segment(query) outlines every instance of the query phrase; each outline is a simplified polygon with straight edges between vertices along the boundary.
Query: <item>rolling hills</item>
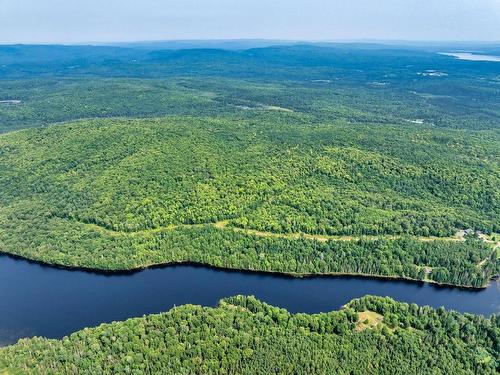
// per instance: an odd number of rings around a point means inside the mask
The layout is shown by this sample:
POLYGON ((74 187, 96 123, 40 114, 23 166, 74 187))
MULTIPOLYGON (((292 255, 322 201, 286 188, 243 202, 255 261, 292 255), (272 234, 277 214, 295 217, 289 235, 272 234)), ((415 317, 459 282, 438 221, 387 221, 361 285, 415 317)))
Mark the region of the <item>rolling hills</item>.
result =
POLYGON ((254 118, 236 121, 229 117, 168 117, 153 119, 107 119, 85 120, 44 128, 8 133, 0 137, 0 206, 0 248, 5 252, 53 264, 107 270, 123 270, 173 262, 190 261, 223 267, 285 272, 294 274, 343 273, 395 276, 482 287, 496 271, 498 260, 490 245, 472 237, 464 242, 454 236, 458 229, 473 228, 488 233, 499 232, 499 190, 498 149, 480 134, 472 136, 463 132, 402 125, 365 124, 362 129, 344 122, 308 124, 303 115, 271 108, 259 112, 254 118))

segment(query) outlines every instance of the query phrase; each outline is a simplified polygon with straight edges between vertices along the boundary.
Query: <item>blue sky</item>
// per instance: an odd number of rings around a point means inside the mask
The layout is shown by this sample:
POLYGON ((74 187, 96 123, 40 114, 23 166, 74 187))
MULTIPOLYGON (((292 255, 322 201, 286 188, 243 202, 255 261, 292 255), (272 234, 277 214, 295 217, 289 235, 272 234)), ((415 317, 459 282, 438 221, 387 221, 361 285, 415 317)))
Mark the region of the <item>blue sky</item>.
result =
POLYGON ((500 41, 500 0, 175 0, 0 0, 0 43, 70 43, 184 39, 227 39, 250 38, 306 40, 347 40, 362 39, 500 41))

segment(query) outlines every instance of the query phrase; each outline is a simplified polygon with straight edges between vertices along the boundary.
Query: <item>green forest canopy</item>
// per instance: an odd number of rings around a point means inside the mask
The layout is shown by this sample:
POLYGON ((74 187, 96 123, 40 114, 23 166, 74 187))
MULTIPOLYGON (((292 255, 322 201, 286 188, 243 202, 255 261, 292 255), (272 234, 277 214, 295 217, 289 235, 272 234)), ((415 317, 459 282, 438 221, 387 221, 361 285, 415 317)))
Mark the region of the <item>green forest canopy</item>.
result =
POLYGON ((482 287, 498 272, 498 257, 489 246, 499 238, 500 105, 498 64, 483 62, 465 62, 437 54, 433 48, 332 44, 321 47, 310 45, 284 46, 226 51, 213 49, 169 50, 82 46, 0 46, 0 134, 0 183, 0 250, 53 264, 112 270, 138 268, 160 263, 193 261, 224 267, 295 273, 349 273, 403 277, 482 287), (458 230, 469 228, 487 233, 492 241, 486 244, 471 238, 466 244, 454 237, 458 230), (37 127, 45 129, 16 132, 11 130, 37 127), (56 127, 44 127, 63 121, 56 127))
POLYGON ((105 269, 125 269, 175 261, 194 261, 237 268, 306 273, 336 272, 394 275, 420 279, 426 278, 424 267, 436 267, 430 277, 436 281, 479 286, 484 285, 499 266, 495 255, 480 268, 479 263, 492 255, 491 247, 476 241, 474 246, 457 241, 418 241, 415 236, 453 236, 458 229, 475 228, 487 233, 498 232, 500 220, 498 150, 480 134, 397 125, 364 124, 363 130, 344 122, 311 125, 293 113, 270 110, 253 119, 240 120, 206 117, 168 117, 153 119, 114 119, 84 120, 46 128, 9 133, 0 137, 0 206, 0 244, 3 251, 51 263, 105 269), (320 235, 373 236, 370 240, 319 243, 311 239, 263 238, 253 245, 255 234, 246 230, 275 234, 300 233, 320 235), (371 253, 366 249, 376 249, 386 255, 371 253), (227 239, 222 242, 214 241, 221 236, 227 239))
MULTIPOLYGON (((220 267, 303 274, 360 274, 397 277, 479 287, 500 273, 499 249, 493 251, 491 244, 500 239, 500 78, 496 64, 458 61, 423 49, 339 45, 326 48, 304 45, 233 51, 203 49, 179 51, 83 46, 0 46, 0 134, 0 185, 0 251, 51 264, 106 270, 134 269, 157 264, 191 261, 220 267), (470 235, 463 241, 454 234, 469 228, 487 233, 490 243, 470 235)), ((217 308, 182 306, 168 312, 87 329, 62 340, 30 339, 0 350, 0 373, 143 373, 148 371, 166 373, 290 373, 493 374, 499 371, 499 315, 488 318, 398 303, 386 298, 368 297, 352 301, 346 309, 325 314, 292 314, 249 297, 234 297, 223 300, 217 308)))
POLYGON ((0 373, 3 368, 10 373, 50 373, 135 374, 152 373, 175 374, 235 374, 304 373, 311 374, 360 374, 377 373, 400 374, 496 374, 498 370, 500 322, 498 314, 489 318, 397 302, 389 298, 367 296, 352 301, 340 311, 310 315, 306 314, 290 314, 286 310, 268 305, 252 297, 237 296, 222 300, 217 308, 188 305, 177 307, 168 312, 84 329, 60 340, 51 340, 42 338, 22 339, 15 345, 0 349, 0 373))

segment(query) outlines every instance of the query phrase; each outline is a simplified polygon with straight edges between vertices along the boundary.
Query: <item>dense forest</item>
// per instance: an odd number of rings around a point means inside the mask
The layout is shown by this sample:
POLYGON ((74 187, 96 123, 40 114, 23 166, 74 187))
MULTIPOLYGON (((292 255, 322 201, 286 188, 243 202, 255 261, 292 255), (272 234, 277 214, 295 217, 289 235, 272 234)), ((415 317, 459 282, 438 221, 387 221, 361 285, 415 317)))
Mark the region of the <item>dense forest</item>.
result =
MULTIPOLYGON (((439 54, 441 47, 322 43, 251 48, 246 44, 214 42, 211 48, 175 49, 175 43, 110 46, 0 46, 0 252, 46 263, 110 272, 132 270, 156 265, 189 262, 234 269, 284 273, 296 276, 349 274, 410 279, 469 287, 483 287, 500 274, 500 72, 498 63, 459 60, 439 54)), ((205 373, 258 374, 499 374, 500 316, 484 317, 402 303, 387 298, 367 296, 352 301, 339 311, 317 314, 293 314, 250 297, 238 296, 222 299, 217 307, 181 306, 164 313, 84 329, 60 340, 32 337, 0 350, 0 373, 185 374, 205 373)), ((500 54, 493 47, 484 45, 484 53, 500 54)))
POLYGON ((488 318, 396 302, 392 299, 368 296, 351 301, 343 310, 312 315, 304 314, 290 314, 286 310, 268 305, 252 297, 235 296, 222 300, 216 308, 187 305, 174 308, 168 312, 84 329, 60 340, 52 340, 41 338, 23 339, 13 346, 0 349, 0 373, 3 369, 9 373, 47 373, 138 374, 151 373, 174 374, 292 374, 430 374, 498 374, 500 321, 497 314, 488 318))
POLYGON ((224 267, 295 273, 347 273, 394 276, 472 286, 483 286, 498 273, 499 259, 493 247, 500 236, 500 116, 498 64, 486 62, 464 62, 421 48, 331 44, 323 45, 268 46, 264 48, 220 50, 216 49, 162 50, 153 47, 31 46, 0 46, 0 133, 0 201, 0 251, 54 264, 110 270, 130 269, 162 263, 192 261, 224 267), (468 229, 483 232, 486 237, 465 239, 457 232, 468 229))
POLYGON ((206 117, 167 117, 155 119, 108 119, 84 120, 51 127, 9 133, 0 137, 0 247, 3 251, 50 263, 112 270, 133 268, 176 261, 193 261, 226 267, 297 273, 349 273, 408 277, 463 285, 482 286, 498 271, 498 258, 491 245, 473 237, 465 243, 454 237, 458 229, 474 228, 493 235, 500 230, 498 149, 481 135, 397 125, 365 124, 362 131, 344 122, 311 125, 298 114, 270 110, 253 119, 240 120, 206 117))
POLYGON ((269 106, 289 109, 307 116, 307 123, 331 121, 342 119, 354 124, 366 123, 419 125, 461 129, 494 131, 489 137, 498 142, 500 77, 497 63, 461 61, 429 50, 406 47, 340 44, 319 47, 310 45, 278 46, 231 51, 214 49, 168 50, 81 46, 0 46, 0 132, 86 117, 184 115, 213 115, 230 114, 238 118, 250 116, 269 106))

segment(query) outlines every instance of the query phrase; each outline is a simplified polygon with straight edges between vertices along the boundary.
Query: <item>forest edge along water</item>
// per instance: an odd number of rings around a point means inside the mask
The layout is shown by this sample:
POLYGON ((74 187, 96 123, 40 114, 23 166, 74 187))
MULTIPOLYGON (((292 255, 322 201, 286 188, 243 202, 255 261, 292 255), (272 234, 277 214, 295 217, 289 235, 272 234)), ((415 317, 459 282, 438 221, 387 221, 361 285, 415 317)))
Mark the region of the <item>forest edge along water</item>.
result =
POLYGON ((497 278, 487 288, 479 290, 440 286, 421 282, 352 276, 322 276, 299 278, 282 275, 232 270, 224 270, 193 264, 182 264, 151 268, 131 273, 101 273, 92 271, 63 269, 0 254, 0 339, 0 345, 8 345, 23 337, 42 336, 53 338, 60 338, 85 327, 95 326, 103 323, 166 311, 175 306, 186 304, 196 304, 214 307, 220 299, 238 294, 253 295, 265 302, 285 308, 291 312, 315 313, 336 310, 351 300, 368 294, 391 297, 399 301, 455 310, 461 312, 489 315, 500 311, 500 284, 497 278))

